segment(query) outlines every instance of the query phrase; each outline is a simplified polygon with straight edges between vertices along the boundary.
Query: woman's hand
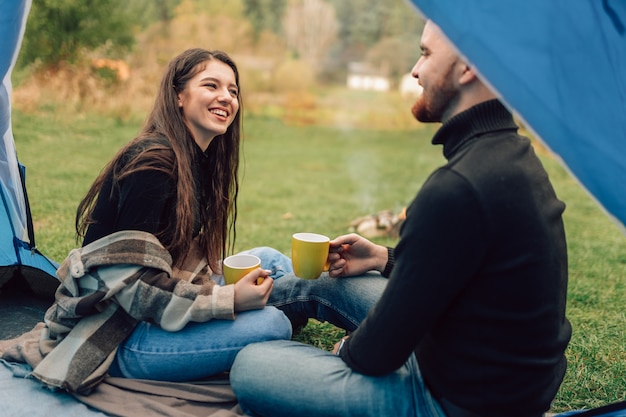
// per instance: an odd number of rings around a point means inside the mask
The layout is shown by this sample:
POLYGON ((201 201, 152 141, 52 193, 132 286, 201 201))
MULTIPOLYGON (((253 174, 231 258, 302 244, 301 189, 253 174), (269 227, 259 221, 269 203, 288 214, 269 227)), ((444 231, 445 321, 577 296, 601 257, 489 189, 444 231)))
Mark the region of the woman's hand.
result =
POLYGON ((243 277, 235 283, 234 300, 234 304, 235 312, 251 310, 264 308, 270 295, 273 285, 273 279, 269 277, 269 272, 260 268, 258 268, 243 277), (261 284, 257 285, 257 278, 264 278, 261 284))
POLYGON ((330 277, 344 277, 360 275, 366 272, 373 270, 383 271, 387 262, 388 254, 387 248, 383 246, 375 244, 364 238, 356 234, 348 234, 336 238, 330 242, 330 247, 328 259, 330 263, 329 270, 330 277))

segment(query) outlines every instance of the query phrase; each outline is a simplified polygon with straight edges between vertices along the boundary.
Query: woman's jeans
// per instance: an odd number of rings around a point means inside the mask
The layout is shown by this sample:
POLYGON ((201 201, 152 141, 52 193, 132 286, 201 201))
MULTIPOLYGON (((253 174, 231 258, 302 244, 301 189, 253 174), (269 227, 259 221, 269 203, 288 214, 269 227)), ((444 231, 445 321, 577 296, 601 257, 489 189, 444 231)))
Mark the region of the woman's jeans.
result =
MULTIPOLYGON (((119 347, 115 359, 109 371, 112 376, 143 379, 175 381, 176 382, 198 380, 229 370, 238 352, 248 343, 291 338, 292 330, 291 323, 281 311, 274 307, 267 307, 263 309, 239 312, 235 320, 224 320, 216 319, 202 323, 190 322, 182 330, 175 332, 168 332, 153 324, 140 322, 129 337, 119 347)), ((264 268, 272 271, 272 278, 277 279, 292 271, 290 259, 279 252, 270 248, 263 247, 247 251, 260 257, 264 268)))
MULTIPOLYGON (((281 340, 250 344, 240 351, 232 367, 230 377, 231 384, 244 411, 251 415, 272 417, 295 416, 411 416, 446 417, 441 407, 431 395, 424 382, 414 355, 398 370, 383 376, 368 376, 355 372, 340 358, 327 351, 293 341, 281 340)), ((324 274, 317 280, 302 280, 289 273, 275 283, 269 303, 281 309, 293 322, 300 323, 308 317, 328 322, 350 331, 355 329, 378 300, 388 281, 376 272, 359 277, 333 279, 324 274)))

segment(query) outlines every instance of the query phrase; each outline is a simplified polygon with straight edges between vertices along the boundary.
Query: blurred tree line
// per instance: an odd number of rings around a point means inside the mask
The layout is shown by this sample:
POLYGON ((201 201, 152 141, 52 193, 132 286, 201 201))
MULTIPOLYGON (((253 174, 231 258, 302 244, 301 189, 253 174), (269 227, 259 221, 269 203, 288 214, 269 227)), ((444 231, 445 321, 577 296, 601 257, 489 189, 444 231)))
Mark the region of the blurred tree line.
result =
MULTIPOLYGON (((318 79, 326 81, 343 81, 349 62, 364 62, 379 71, 395 79, 410 70, 419 53, 419 38, 423 25, 422 19, 406 0, 292 0, 134 0, 130 2, 123 0, 33 0, 18 66, 49 69, 64 63, 72 64, 97 51, 99 55, 110 58, 121 58, 132 52, 138 35, 155 24, 167 25, 184 4, 210 16, 227 15, 231 21, 252 27, 252 42, 263 42, 268 33, 283 40, 293 58, 303 60, 310 65, 318 79)), ((232 31, 231 27, 225 26, 223 31, 232 31)))

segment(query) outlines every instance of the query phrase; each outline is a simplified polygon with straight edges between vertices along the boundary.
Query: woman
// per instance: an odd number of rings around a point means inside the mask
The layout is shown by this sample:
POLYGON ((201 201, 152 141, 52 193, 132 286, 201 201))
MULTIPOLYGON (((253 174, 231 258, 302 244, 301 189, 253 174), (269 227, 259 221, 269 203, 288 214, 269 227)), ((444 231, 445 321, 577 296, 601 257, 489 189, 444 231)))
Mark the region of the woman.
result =
MULTIPOLYGON (((238 183, 237 176, 242 116, 237 67, 225 52, 189 49, 173 59, 165 72, 152 110, 139 135, 119 151, 95 181, 78 207, 76 221, 77 235, 83 238, 83 247, 118 231, 133 230, 147 232, 155 236, 170 254, 174 267, 183 265, 188 255, 198 249, 205 256, 211 271, 220 272, 220 261, 234 245, 238 183)), ((209 289, 214 305, 223 305, 221 314, 204 313, 202 320, 227 317, 232 319, 201 322, 181 318, 187 322, 181 330, 173 332, 164 330, 153 317, 145 317, 147 311, 162 309, 157 297, 147 299, 155 306, 142 305, 141 320, 132 333, 119 347, 109 373, 114 376, 174 381, 194 380, 229 370, 237 351, 250 342, 274 339, 290 339, 292 326, 283 314, 272 306, 264 308, 272 288, 273 279, 266 279, 256 286, 257 277, 268 277, 268 271, 259 268, 236 283, 233 291, 209 289)), ((264 267, 276 271, 272 256, 284 262, 283 255, 265 248, 254 253, 261 256, 264 267)), ((220 280, 220 276, 213 274, 213 280, 220 280)))

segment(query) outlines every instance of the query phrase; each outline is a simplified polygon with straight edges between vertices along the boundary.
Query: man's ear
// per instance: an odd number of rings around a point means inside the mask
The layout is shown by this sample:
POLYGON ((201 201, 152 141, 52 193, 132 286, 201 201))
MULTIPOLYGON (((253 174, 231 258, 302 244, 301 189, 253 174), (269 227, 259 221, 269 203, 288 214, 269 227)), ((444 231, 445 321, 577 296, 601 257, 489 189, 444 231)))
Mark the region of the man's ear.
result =
POLYGON ((463 66, 460 78, 459 79, 459 83, 462 84, 467 84, 472 82, 477 79, 477 76, 475 72, 471 66, 463 62, 463 66))

